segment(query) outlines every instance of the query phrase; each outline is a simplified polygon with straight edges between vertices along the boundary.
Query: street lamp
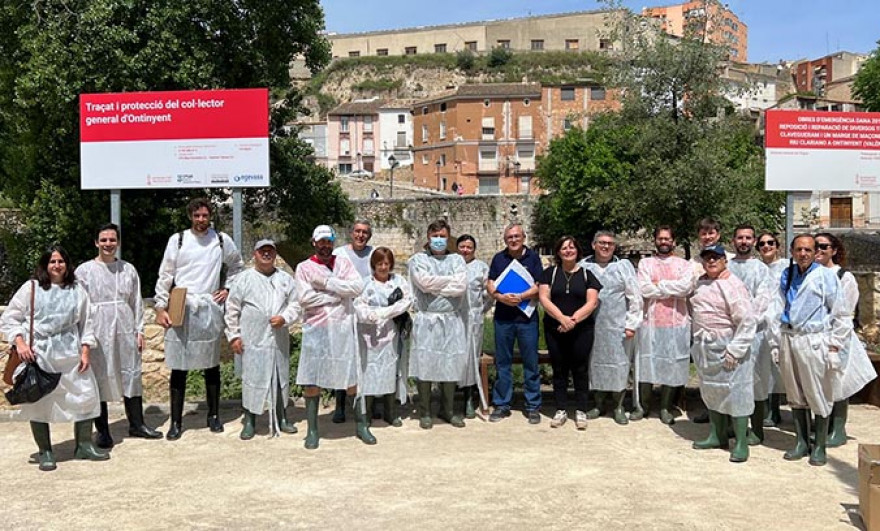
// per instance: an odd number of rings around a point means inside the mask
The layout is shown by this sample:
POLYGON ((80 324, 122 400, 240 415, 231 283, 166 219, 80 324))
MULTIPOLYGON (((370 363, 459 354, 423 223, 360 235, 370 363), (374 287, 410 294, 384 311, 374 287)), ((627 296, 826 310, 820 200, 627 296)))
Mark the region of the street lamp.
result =
POLYGON ((387 159, 390 167, 390 183, 389 198, 393 198, 393 183, 394 169, 399 166, 399 163, 392 153, 387 159))
POLYGON ((438 159, 436 162, 436 174, 438 191, 442 191, 442 189, 440 185, 440 175, 441 161, 438 159))
POLYGON ((514 167, 514 175, 517 182, 517 188, 521 190, 521 184, 519 174, 521 164, 519 161, 515 161, 513 165, 514 167))

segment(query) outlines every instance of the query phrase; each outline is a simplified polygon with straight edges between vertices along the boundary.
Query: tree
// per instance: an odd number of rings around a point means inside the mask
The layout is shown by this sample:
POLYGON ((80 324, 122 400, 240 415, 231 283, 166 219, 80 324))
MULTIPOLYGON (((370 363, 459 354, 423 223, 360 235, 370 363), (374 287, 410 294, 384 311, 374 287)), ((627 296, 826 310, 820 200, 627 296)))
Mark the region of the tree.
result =
MULTIPOLYGON (((246 193, 252 217, 265 214, 263 208, 272 207, 289 225, 289 237, 301 237, 307 224, 343 222, 351 215, 346 202, 329 172, 312 164, 307 148, 283 127, 301 110, 300 99, 290 83, 289 64, 298 56, 315 72, 329 61, 329 44, 318 32, 323 29, 323 13, 317 0, 236 0, 171 0, 159 3, 146 0, 71 0, 42 2, 7 2, 0 6, 0 130, 0 194, 15 199, 25 212, 26 236, 8 241, 19 275, 26 273, 41 249, 54 240, 65 244, 77 262, 93 255, 92 227, 109 216, 107 192, 79 191, 78 94, 92 92, 269 87, 274 101, 270 121, 270 154, 273 189, 246 193), (318 214, 311 205, 324 205, 327 210, 318 214)), ((141 270, 145 292, 150 291, 167 235, 188 226, 181 209, 188 198, 205 191, 155 191, 125 191, 123 217, 125 255, 141 270)), ((222 190, 210 192, 217 200, 226 197, 222 190)))
POLYGON ((880 41, 877 41, 878 48, 873 51, 870 57, 862 66, 856 76, 853 86, 853 95, 862 101, 866 109, 873 112, 880 112, 880 41))
POLYGON ((727 228, 746 221, 763 228, 777 229, 781 223, 782 194, 763 191, 763 150, 757 145, 753 125, 745 119, 721 113, 725 101, 717 70, 722 51, 700 39, 674 39, 657 32, 651 24, 620 9, 611 16, 618 17, 615 38, 622 48, 610 70, 608 82, 622 94, 622 111, 594 117, 587 131, 576 128, 551 142, 548 152, 540 159, 537 171, 540 186, 551 193, 541 199, 536 222, 541 241, 550 242, 564 232, 587 238, 598 228, 633 232, 663 224, 673 226, 688 256, 697 221, 706 216, 717 217, 727 228))

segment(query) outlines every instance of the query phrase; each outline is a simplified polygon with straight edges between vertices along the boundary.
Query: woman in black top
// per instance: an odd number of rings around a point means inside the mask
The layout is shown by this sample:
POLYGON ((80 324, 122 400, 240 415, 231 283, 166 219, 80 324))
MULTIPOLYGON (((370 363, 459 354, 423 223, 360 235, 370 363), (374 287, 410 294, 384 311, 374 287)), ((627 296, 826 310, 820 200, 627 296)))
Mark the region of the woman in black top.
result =
POLYGON ((587 424, 588 366, 593 342, 594 324, 593 313, 598 304, 598 293, 602 286, 593 273, 577 265, 583 254, 582 248, 573 236, 563 236, 554 245, 554 259, 556 264, 544 270, 539 281, 539 299, 545 310, 544 323, 545 338, 551 359, 553 374, 553 388, 557 410, 550 427, 558 427, 564 424, 568 418, 566 409, 569 372, 573 378, 577 404, 575 420, 577 429, 584 430, 587 424))

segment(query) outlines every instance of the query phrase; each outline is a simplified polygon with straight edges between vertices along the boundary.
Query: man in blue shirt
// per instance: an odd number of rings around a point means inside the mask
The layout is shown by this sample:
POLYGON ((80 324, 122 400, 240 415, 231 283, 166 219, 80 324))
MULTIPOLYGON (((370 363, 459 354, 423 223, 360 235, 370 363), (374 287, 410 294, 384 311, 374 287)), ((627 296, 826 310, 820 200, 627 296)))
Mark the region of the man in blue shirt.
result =
POLYGON ((513 347, 516 341, 523 361, 524 377, 525 412, 530 424, 540 424, 541 393, 538 366, 538 311, 533 312, 529 318, 517 306, 525 300, 538 298, 537 280, 542 272, 542 265, 538 254, 525 246, 525 234, 521 225, 512 223, 505 229, 504 236, 506 248, 493 257, 488 274, 487 291, 496 301, 494 320, 496 379, 492 400, 495 408, 488 418, 493 423, 511 415, 510 406, 513 391, 512 370, 513 347), (499 293, 494 282, 514 260, 518 260, 533 278, 533 285, 521 293, 499 293))

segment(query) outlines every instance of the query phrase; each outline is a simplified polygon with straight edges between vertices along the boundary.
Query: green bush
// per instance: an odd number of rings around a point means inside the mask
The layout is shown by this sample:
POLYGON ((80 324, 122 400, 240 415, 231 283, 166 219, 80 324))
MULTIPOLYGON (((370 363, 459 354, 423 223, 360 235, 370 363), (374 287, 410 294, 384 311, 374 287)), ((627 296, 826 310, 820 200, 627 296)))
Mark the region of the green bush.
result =
POLYGON ((499 46, 494 48, 489 52, 488 57, 487 64, 489 68, 498 68, 508 64, 512 60, 513 54, 510 50, 499 46))
POLYGON ((469 49, 464 49, 456 52, 456 67, 465 72, 470 72, 474 69, 476 62, 474 53, 469 49))

